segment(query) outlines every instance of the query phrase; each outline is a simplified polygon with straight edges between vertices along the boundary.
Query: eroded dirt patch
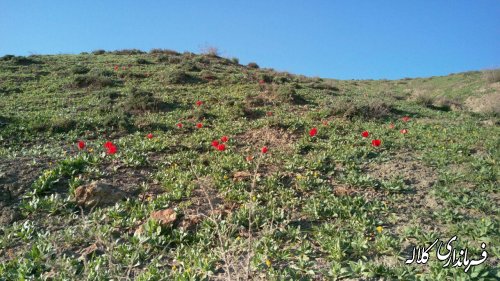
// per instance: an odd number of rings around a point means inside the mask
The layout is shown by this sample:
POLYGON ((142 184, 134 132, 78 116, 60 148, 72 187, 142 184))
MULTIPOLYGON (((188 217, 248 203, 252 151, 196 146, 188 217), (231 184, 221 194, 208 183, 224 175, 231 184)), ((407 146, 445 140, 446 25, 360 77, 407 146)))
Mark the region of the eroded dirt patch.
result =
POLYGON ((42 171, 48 167, 50 159, 17 158, 15 159, 4 159, 0 160, 0 225, 9 224, 20 218, 20 214, 17 207, 17 204, 20 200, 23 194, 30 190, 32 184, 40 175, 42 171))
POLYGON ((185 229, 192 229, 200 222, 207 217, 217 215, 227 215, 238 206, 233 204, 231 205, 225 202, 222 195, 213 187, 212 179, 209 177, 202 177, 196 180, 198 188, 192 191, 190 197, 189 204, 183 211, 184 213, 184 217, 181 223, 181 227, 185 229))
POLYGON ((244 151, 250 151, 256 147, 260 147, 265 145, 270 147, 285 148, 289 147, 299 138, 292 133, 286 131, 282 129, 273 128, 267 127, 263 127, 265 128, 253 129, 248 131, 235 137, 238 143, 241 143, 244 151))
POLYGON ((487 94, 477 97, 469 97, 465 102, 466 107, 473 112, 479 113, 496 114, 500 114, 500 90, 496 90, 495 92, 487 94))

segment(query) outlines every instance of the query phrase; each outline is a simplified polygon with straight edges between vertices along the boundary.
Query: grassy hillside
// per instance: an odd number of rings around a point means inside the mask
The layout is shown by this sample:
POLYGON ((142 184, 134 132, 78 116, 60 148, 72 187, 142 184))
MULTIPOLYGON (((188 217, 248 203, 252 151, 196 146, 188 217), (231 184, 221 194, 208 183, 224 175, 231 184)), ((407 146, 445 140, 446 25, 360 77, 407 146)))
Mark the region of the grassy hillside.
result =
POLYGON ((16 57, 0 57, 0 280, 46 279, 51 280, 214 280, 336 280, 493 280, 499 277, 500 233, 499 166, 500 104, 498 71, 461 73, 442 77, 395 80, 339 80, 312 78, 239 64, 237 59, 160 50, 144 53, 134 49, 112 52, 97 51, 89 54, 16 57), (432 248, 427 264, 405 264, 415 246, 430 246, 437 238, 446 243, 456 234, 455 250, 468 249, 469 259, 480 260, 484 241, 488 255, 485 262, 465 272, 465 267, 444 267, 432 248))

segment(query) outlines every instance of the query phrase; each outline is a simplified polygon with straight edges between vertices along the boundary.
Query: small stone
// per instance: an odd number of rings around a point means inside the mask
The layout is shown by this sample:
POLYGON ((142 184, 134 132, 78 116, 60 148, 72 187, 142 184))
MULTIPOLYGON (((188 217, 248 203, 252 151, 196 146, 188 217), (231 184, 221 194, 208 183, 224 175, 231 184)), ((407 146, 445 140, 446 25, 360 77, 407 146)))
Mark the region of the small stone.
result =
POLYGON ((160 225, 164 226, 168 226, 174 223, 177 218, 177 214, 176 213, 173 209, 169 208, 169 209, 162 210, 151 213, 150 218, 160 223, 160 225))
POLYGON ((107 205, 111 205, 125 198, 126 194, 113 186, 109 184, 95 181, 90 184, 78 187, 75 191, 75 195, 76 203, 81 206, 86 207, 102 206, 107 205))
POLYGON ((240 181, 251 177, 251 174, 249 172, 243 171, 238 171, 233 174, 233 180, 236 181, 240 181))

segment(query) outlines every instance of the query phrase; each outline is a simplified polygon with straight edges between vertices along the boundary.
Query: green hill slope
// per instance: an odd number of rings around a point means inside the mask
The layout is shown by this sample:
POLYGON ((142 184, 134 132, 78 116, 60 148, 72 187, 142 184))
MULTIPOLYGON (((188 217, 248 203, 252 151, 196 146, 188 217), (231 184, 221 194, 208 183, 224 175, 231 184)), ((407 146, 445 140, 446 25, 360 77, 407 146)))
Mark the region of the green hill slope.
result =
POLYGON ((341 279, 460 280, 497 278, 500 244, 498 180, 500 105, 498 71, 469 72, 440 77, 394 80, 341 80, 313 78, 260 68, 255 64, 241 65, 234 59, 164 50, 150 51, 127 50, 76 55, 4 56, 0 61, 0 281, 33 278, 90 280, 125 279, 150 280, 261 279, 278 280, 341 279), (469 259, 480 260, 484 241, 488 255, 485 262, 465 272, 465 266, 444 268, 433 247, 427 264, 405 264, 415 246, 429 246, 438 238, 446 244, 455 234, 458 238, 452 246, 457 250, 468 248, 469 259))

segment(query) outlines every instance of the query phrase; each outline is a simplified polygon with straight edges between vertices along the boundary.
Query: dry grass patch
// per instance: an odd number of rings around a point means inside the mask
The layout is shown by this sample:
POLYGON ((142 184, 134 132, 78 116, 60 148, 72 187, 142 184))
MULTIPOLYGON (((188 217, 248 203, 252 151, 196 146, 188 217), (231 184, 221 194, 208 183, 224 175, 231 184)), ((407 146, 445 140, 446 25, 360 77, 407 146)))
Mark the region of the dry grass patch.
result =
POLYGON ((480 113, 488 114, 496 116, 500 116, 500 91, 496 91, 479 97, 469 97, 465 102, 466 107, 473 112, 480 113))

